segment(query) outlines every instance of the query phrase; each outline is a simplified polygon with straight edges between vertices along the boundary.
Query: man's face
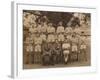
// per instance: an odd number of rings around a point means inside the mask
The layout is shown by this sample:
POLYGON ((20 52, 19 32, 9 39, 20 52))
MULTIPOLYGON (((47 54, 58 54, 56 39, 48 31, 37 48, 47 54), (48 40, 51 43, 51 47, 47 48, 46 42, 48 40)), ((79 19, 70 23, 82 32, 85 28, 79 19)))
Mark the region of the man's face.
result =
POLYGON ((59 22, 59 25, 62 26, 62 22, 59 22))
POLYGON ((33 27, 37 27, 36 23, 33 23, 33 27))
POLYGON ((77 26, 76 24, 75 28, 79 28, 78 24, 77 26))
POLYGON ((36 19, 40 16, 36 15, 36 19))
POLYGON ((43 25, 46 25, 47 23, 48 22, 44 22, 43 25))
POLYGON ((52 26, 52 23, 47 24, 50 26, 52 26))

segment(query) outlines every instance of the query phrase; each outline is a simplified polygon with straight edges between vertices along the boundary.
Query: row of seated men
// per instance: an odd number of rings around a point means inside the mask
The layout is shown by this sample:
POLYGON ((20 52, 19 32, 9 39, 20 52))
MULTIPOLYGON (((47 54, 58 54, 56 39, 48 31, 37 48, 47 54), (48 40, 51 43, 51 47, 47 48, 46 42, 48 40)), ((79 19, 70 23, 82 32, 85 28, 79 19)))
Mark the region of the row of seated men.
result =
MULTIPOLYGON (((58 37, 58 39, 54 39, 53 42, 51 37, 50 37, 51 39, 42 40, 43 36, 42 39, 39 34, 35 35, 38 37, 36 38, 35 39, 35 40, 27 42, 28 43, 24 43, 24 63, 27 64, 25 63, 30 64, 28 63, 39 64, 37 63, 45 65, 53 64, 51 65, 62 63, 67 63, 71 61, 80 61, 87 60, 87 54, 86 52, 87 46, 84 40, 84 37, 86 36, 76 36, 78 35, 74 33, 71 35, 70 33, 70 39, 69 37, 65 37, 63 34, 64 38, 65 39, 60 38, 60 41, 58 37)), ((69 36, 68 34, 67 36, 69 36)))

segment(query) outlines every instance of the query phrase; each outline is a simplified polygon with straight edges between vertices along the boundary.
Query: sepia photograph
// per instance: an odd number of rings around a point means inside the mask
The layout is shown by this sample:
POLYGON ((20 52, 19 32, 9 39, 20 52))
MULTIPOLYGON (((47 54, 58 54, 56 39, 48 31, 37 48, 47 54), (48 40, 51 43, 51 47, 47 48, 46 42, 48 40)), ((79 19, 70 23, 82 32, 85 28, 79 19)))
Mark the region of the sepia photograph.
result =
POLYGON ((15 78, 22 78, 33 77, 34 79, 41 78, 60 76, 64 76, 71 75, 93 73, 97 71, 97 58, 98 50, 97 52, 98 47, 97 38, 97 33, 98 35, 97 29, 99 30, 97 26, 97 11, 95 7, 81 6, 79 5, 81 4, 77 4, 77 6, 73 5, 57 5, 49 4, 51 5, 40 4, 36 4, 33 2, 35 1, 31 2, 27 1, 29 2, 12 2, 12 23, 11 27, 12 33, 12 39, 11 66, 11 76, 15 78))
POLYGON ((91 13, 77 12, 70 12, 52 11, 33 10, 29 10, 25 9, 22 12, 22 19, 23 25, 22 23, 23 31, 23 69, 32 69, 47 68, 51 68, 76 67, 91 66, 91 13))

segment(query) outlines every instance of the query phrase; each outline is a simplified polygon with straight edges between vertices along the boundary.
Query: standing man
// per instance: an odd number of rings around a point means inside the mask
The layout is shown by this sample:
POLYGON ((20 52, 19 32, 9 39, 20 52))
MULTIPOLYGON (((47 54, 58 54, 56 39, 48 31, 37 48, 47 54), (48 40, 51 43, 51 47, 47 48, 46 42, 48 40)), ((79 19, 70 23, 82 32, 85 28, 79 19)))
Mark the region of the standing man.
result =
POLYGON ((62 46, 64 59, 64 63, 67 64, 69 59, 69 55, 71 50, 69 49, 71 49, 71 45, 69 41, 68 40, 67 38, 63 43, 62 46))
POLYGON ((71 43, 71 47, 72 45, 71 50, 71 56, 70 56, 72 61, 78 61, 78 55, 79 49, 78 44, 79 46, 78 41, 78 37, 77 39, 75 32, 72 36, 71 43))
MULTIPOLYGON (((64 30, 63 23, 61 22, 59 22, 58 25, 56 33, 57 33, 57 37, 58 41, 60 43, 61 47, 63 42, 64 42, 65 38, 64 33, 65 31, 64 30)), ((62 47, 61 48, 61 60, 62 58, 61 62, 63 62, 63 56, 62 47)))
POLYGON ((26 49, 27 53, 27 56, 28 62, 26 63, 31 64, 35 61, 34 60, 33 47, 31 43, 27 45, 26 49))
POLYGON ((34 57, 34 62, 37 63, 41 63, 41 53, 42 49, 41 51, 42 39, 40 38, 40 34, 38 33, 37 33, 35 38, 34 39, 34 44, 35 48, 34 52, 35 50, 34 57))
POLYGON ((72 28, 69 26, 65 28, 65 37, 70 41, 72 37, 72 28))
POLYGON ((57 31, 58 35, 60 33, 64 33, 64 30, 63 23, 61 22, 58 23, 57 31))
POLYGON ((42 22, 41 25, 41 32, 44 34, 48 33, 47 32, 47 26, 48 28, 47 22, 42 22))
POLYGON ((41 33, 41 31, 42 27, 40 22, 38 22, 37 27, 37 31, 40 35, 41 33))
POLYGON ((52 24, 53 23, 48 23, 47 32, 48 37, 47 38, 48 43, 52 43, 55 42, 55 29, 52 24))
POLYGON ((81 27, 80 29, 79 25, 76 25, 73 32, 77 35, 75 36, 79 38, 81 33, 81 27))
POLYGON ((45 41, 42 45, 42 64, 45 65, 50 65, 50 61, 51 53, 49 46, 48 48, 48 43, 46 42, 45 41))
POLYGON ((33 42, 32 40, 29 36, 27 37, 26 38, 24 42, 24 62, 27 64, 33 63, 34 59, 35 58, 32 58, 34 54, 33 53, 33 44, 32 46, 33 42))
POLYGON ((80 54, 79 59, 80 61, 84 60, 87 61, 87 54, 86 49, 87 51, 87 46, 85 40, 86 42, 85 37, 84 35, 81 36, 80 45, 80 51, 79 56, 80 54))
POLYGON ((48 35, 47 39, 48 43, 54 43, 55 41, 55 28, 54 28, 52 23, 48 23, 47 33, 48 35))
POLYGON ((64 28, 61 21, 60 23, 59 21, 59 26, 57 28, 57 32, 56 30, 58 37, 58 41, 62 43, 64 40, 64 28))

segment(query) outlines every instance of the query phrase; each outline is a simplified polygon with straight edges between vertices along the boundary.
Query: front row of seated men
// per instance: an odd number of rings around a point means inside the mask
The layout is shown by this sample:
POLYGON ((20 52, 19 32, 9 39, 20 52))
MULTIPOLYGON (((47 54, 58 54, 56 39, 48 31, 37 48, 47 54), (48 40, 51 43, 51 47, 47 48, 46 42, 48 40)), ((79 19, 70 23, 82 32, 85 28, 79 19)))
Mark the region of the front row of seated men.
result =
MULTIPOLYGON (((34 40, 34 44, 32 44, 30 43, 25 46, 24 45, 25 52, 24 57, 25 55, 24 63, 29 64, 38 64, 49 65, 60 64, 65 63, 65 64, 72 61, 80 61, 87 60, 86 47, 87 49, 86 42, 85 44, 84 40, 77 38, 77 37, 74 33, 71 37, 71 39, 68 39, 67 37, 63 40, 65 41, 59 41, 57 38, 56 40, 51 42, 45 41, 41 42, 41 40, 42 39, 38 40, 37 39, 39 39, 40 37, 36 39, 36 40, 35 42, 34 40)), ((81 38, 83 37, 84 39, 84 36, 81 36, 81 38)), ((39 36, 38 33, 37 36, 39 36)))

